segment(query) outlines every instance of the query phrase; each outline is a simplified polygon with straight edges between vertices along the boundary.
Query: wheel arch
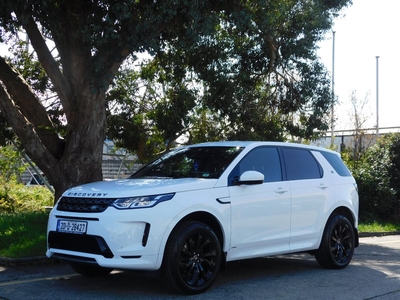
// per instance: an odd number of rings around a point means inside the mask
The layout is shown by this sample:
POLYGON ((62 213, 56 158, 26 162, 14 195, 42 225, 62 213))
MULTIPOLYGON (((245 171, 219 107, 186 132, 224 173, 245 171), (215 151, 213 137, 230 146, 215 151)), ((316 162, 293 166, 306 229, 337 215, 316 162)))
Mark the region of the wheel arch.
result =
POLYGON ((337 215, 342 215, 346 217, 351 223, 353 225, 355 238, 355 247, 358 247, 359 243, 358 228, 356 228, 355 224, 357 223, 354 215, 351 210, 348 207, 342 206, 338 207, 330 214, 328 220, 334 216, 337 215))
POLYGON ((208 212, 202 211, 197 211, 189 214, 184 217, 178 222, 175 225, 168 236, 167 243, 175 229, 180 227, 181 224, 185 222, 196 221, 201 222, 209 226, 213 230, 217 237, 220 244, 222 254, 221 270, 225 269, 226 261, 226 253, 223 251, 225 242, 225 236, 223 231, 222 226, 218 219, 212 214, 208 212))

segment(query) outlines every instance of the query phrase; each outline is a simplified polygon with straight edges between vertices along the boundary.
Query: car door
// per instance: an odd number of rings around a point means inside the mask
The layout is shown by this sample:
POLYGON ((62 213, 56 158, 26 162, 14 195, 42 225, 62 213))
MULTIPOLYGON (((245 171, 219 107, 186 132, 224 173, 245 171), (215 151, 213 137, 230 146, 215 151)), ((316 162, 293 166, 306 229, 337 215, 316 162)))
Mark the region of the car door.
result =
POLYGON ((291 226, 290 251, 296 251, 307 250, 318 246, 322 231, 325 225, 327 210, 327 203, 334 190, 332 184, 330 172, 325 172, 313 154, 309 149, 290 147, 282 147, 282 152, 285 163, 287 179, 291 190, 291 226))
POLYGON ((238 164, 229 176, 228 188, 230 193, 231 205, 231 249, 228 255, 228 260, 255 257, 262 255, 281 253, 288 250, 290 233, 290 194, 288 182, 283 181, 282 166, 279 152, 277 147, 258 147, 249 152, 238 164), (264 182, 257 184, 245 184, 235 185, 235 183, 245 171, 258 171, 264 175, 264 182))

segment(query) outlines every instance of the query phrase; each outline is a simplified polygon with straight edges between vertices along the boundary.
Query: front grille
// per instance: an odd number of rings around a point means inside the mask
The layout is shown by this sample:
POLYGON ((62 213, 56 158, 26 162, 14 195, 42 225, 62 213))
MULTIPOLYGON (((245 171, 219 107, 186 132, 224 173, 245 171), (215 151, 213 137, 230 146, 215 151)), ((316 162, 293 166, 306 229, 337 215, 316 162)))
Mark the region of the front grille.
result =
POLYGON ((102 237, 93 235, 79 234, 62 233, 60 232, 50 231, 48 237, 48 244, 49 248, 61 249, 66 250, 88 253, 102 255, 106 258, 111 258, 114 256, 104 239, 102 237))
POLYGON ((90 198, 68 197, 62 197, 58 203, 57 210, 61 211, 74 212, 78 212, 97 213, 105 211, 107 208, 115 199, 107 198, 90 198))

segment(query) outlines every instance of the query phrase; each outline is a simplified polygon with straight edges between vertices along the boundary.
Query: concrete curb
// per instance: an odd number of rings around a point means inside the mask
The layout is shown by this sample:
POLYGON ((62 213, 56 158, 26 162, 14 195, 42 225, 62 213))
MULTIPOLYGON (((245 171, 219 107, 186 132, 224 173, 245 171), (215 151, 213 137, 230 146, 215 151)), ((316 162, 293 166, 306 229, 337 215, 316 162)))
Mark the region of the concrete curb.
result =
MULTIPOLYGON (((57 264, 64 263, 64 262, 57 260, 48 258, 45 256, 37 256, 33 257, 17 258, 12 258, 0 257, 0 266, 8 266, 29 265, 44 265, 57 264)), ((359 236, 360 238, 369 237, 378 237, 392 235, 400 235, 400 231, 395 231, 397 232, 359 232, 359 236)))
POLYGON ((393 232, 359 232, 359 236, 360 238, 365 237, 377 237, 393 235, 400 235, 400 231, 395 231, 393 232))

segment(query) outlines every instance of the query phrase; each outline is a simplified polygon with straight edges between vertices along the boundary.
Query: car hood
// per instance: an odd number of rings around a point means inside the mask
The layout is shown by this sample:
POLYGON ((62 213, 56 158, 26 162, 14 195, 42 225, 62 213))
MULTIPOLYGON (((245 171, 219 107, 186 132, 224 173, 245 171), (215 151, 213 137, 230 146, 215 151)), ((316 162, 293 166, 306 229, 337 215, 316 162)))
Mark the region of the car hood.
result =
POLYGON ((151 195, 168 193, 172 193, 211 188, 215 186, 217 179, 185 178, 180 179, 128 179, 105 181, 90 183, 74 187, 64 192, 63 196, 71 197, 110 198, 125 197, 151 195))

